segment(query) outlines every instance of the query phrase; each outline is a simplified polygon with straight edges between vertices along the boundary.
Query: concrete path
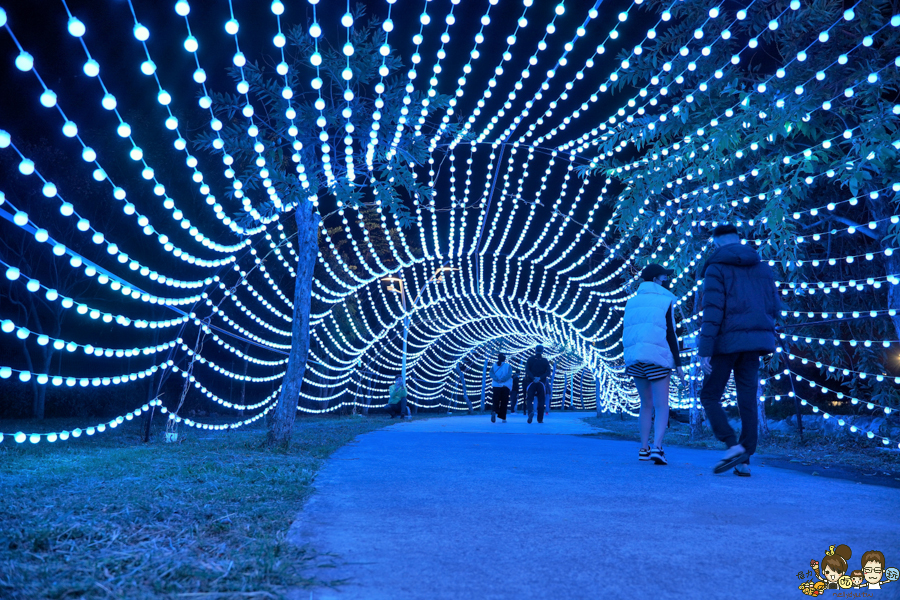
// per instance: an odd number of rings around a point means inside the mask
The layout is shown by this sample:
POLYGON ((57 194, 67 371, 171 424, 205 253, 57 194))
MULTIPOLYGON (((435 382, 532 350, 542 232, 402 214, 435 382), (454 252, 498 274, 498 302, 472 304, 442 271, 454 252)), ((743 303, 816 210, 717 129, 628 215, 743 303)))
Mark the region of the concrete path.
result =
MULTIPOLYGON (((487 416, 464 416, 404 423, 366 435, 336 453, 315 480, 317 490, 290 531, 291 541, 337 556, 332 567, 309 573, 325 580, 348 580, 343 586, 298 592, 292 598, 324 600, 589 599, 604 598, 669 599, 803 598, 797 573, 808 571, 811 558, 821 562, 829 545, 848 544, 853 552, 849 568, 860 569, 859 557, 867 550, 881 550, 890 566, 900 566, 900 490, 832 480, 754 464, 752 478, 711 474, 719 453, 670 447, 668 467, 638 462, 635 443, 570 435, 590 432, 577 413, 551 413, 544 424, 526 424, 522 415, 511 416, 507 424, 491 424, 487 416)), ((900 581, 869 592, 877 598, 900 598, 900 581)))

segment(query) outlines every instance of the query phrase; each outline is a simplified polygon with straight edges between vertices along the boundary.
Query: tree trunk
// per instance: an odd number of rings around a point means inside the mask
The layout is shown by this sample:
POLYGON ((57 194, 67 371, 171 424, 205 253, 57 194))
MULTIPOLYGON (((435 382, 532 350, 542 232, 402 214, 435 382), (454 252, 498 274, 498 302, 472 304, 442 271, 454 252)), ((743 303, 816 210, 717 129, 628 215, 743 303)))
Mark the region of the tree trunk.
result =
POLYGON ((758 421, 758 438, 761 440, 767 440, 770 436, 770 432, 767 421, 765 405, 765 401, 760 401, 759 399, 763 394, 763 388, 762 384, 758 384, 757 393, 758 421))
POLYGON ((473 410, 473 407, 467 393, 466 384, 463 372, 458 366, 457 368, 457 372, 459 376, 462 390, 463 397, 467 405, 468 409, 468 413, 471 414, 473 410))
MULTIPOLYGON (((45 409, 46 385, 41 385, 37 383, 36 377, 32 377, 32 381, 34 394, 33 405, 33 410, 34 418, 41 420, 45 419, 45 409)), ((48 374, 50 369, 51 354, 47 347, 43 347, 39 353, 42 374, 48 374)))
POLYGON ((798 395, 797 397, 795 392, 794 398, 794 402, 796 418, 796 422, 799 436, 802 442, 803 436, 803 427, 800 401, 798 395))
POLYGON ((310 343, 309 323, 311 304, 312 282, 318 250, 318 231, 319 217, 308 202, 302 202, 295 212, 295 216, 298 229, 298 253, 297 276, 295 283, 293 319, 292 328, 292 343, 285 374, 277 404, 272 414, 267 439, 268 446, 288 446, 290 442, 310 343))
MULTIPOLYGON (((146 403, 149 405, 151 401, 157 398, 157 393, 161 387, 163 380, 163 371, 158 371, 150 374, 148 378, 148 384, 146 398, 146 403), (157 375, 160 383, 155 390, 153 381, 157 380, 157 375)), ((150 409, 144 413, 142 425, 142 441, 147 444, 150 440, 152 421, 155 414, 155 406, 150 406, 150 409)), ((153 345, 159 345, 160 330, 156 329, 153 334, 153 345)))
MULTIPOLYGON (((481 393, 480 412, 484 412, 485 408, 486 392, 487 370, 490 358, 486 355, 484 362, 483 367, 481 387, 481 393)), ((494 410, 492 407, 492 413, 494 410)))
MULTIPOLYGON (((244 377, 241 381, 241 397, 240 404, 245 407, 246 403, 246 378, 248 369, 249 361, 245 359, 243 362, 244 363, 243 370, 243 375, 244 377)), ((250 343, 248 342, 245 346, 244 351, 245 355, 249 355, 250 343)), ((239 412, 240 416, 243 417, 244 413, 243 407, 239 412)))
POLYGON ((702 434, 702 432, 704 417, 703 410, 698 403, 695 402, 691 407, 690 412, 690 437, 691 441, 699 439, 702 434))
POLYGON ((39 420, 43 420, 45 416, 45 407, 46 385, 40 385, 35 382, 33 385, 33 417, 39 420))
MULTIPOLYGON (((692 441, 701 438, 704 416, 702 407, 699 400, 699 391, 697 381, 691 378, 689 388, 692 399, 689 413, 690 423, 690 438, 692 441)), ((688 371, 691 376, 695 371, 693 363, 688 371)), ((699 367, 695 370, 699 373, 699 367)))
POLYGON ((585 409, 584 402, 584 368, 581 372, 580 381, 580 394, 579 392, 580 407, 582 411, 585 409))
MULTIPOLYGON (((549 389, 549 393, 546 394, 545 411, 549 413, 552 403, 552 398, 554 391, 555 378, 556 370, 556 362, 553 362, 549 389)), ((563 390, 563 398, 565 394, 565 390, 563 390)))
MULTIPOLYGON (((155 409, 154 405, 150 410, 144 413, 142 427, 142 440, 145 444, 150 441, 151 425, 155 409)), ((151 373, 148 378, 147 401, 148 405, 154 398, 154 385, 153 385, 156 373, 151 373)))

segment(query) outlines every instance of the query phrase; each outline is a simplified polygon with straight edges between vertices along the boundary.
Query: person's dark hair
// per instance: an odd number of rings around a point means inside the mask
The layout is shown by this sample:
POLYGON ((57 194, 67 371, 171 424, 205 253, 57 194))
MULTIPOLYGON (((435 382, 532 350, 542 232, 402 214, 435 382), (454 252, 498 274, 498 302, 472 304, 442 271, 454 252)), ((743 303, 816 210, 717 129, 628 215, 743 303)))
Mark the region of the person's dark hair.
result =
POLYGON ((825 556, 821 563, 821 571, 824 575, 825 568, 827 567, 836 572, 840 573, 841 575, 845 574, 848 569, 847 561, 851 556, 851 549, 847 546, 842 544, 835 547, 833 554, 825 556))
POLYGON ((542 354, 544 350, 544 347, 541 345, 537 345, 535 348, 536 355, 537 354, 542 354))
POLYGON ((863 578, 863 572, 860 570, 854 570, 850 575, 851 578, 863 578))
POLYGON ((506 357, 504 353, 499 353, 497 359, 497 363, 495 364, 500 365, 506 358, 506 357))
POLYGON ((663 275, 670 277, 674 274, 674 270, 665 268, 661 265, 654 263, 649 263, 642 271, 641 275, 644 281, 652 281, 659 276, 663 275))
POLYGON ((885 559, 883 554, 879 551, 869 550, 871 551, 867 551, 862 555, 861 562, 863 568, 869 562, 875 562, 879 563, 881 568, 884 569, 885 563, 885 559))
POLYGON ((722 237, 728 235, 738 235, 738 231, 734 224, 727 223, 717 226, 713 231, 713 238, 722 237))

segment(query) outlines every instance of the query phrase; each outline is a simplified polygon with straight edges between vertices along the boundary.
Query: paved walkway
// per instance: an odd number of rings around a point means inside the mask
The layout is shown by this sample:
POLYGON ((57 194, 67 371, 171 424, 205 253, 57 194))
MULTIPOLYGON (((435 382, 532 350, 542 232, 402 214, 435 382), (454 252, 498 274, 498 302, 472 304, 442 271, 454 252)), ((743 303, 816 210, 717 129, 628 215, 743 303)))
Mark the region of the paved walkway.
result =
MULTIPOLYGON (((668 467, 637 462, 635 443, 577 436, 591 430, 574 413, 551 413, 544 424, 526 424, 522 415, 511 416, 508 424, 491 424, 487 416, 465 416, 404 423, 366 435, 336 453, 316 478, 316 490, 289 534, 293 542, 336 555, 334 566, 312 573, 325 580, 347 579, 346 585, 296 593, 295 598, 323 600, 592 599, 603 598, 673 599, 802 598, 797 573, 808 570, 811 558, 821 561, 829 545, 846 544, 852 549, 851 570, 860 568, 859 558, 865 550, 882 550, 890 566, 900 566, 900 490, 827 479, 754 464, 752 478, 711 474, 719 453, 670 447, 668 467)), ((870 594, 879 598, 900 598, 899 581, 870 594)))

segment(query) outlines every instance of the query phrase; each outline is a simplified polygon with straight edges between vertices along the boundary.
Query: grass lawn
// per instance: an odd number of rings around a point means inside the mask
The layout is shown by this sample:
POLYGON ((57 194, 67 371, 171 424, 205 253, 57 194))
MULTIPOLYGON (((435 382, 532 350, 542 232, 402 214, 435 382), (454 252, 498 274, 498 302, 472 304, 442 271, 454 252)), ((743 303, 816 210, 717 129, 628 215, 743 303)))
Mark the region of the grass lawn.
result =
MULTIPOLYGON (((828 475, 827 470, 856 471, 864 477, 890 478, 900 483, 900 452, 882 448, 878 442, 861 441, 846 434, 826 435, 819 432, 804 432, 802 441, 796 434, 788 435, 772 432, 769 438, 760 440, 757 451, 757 455, 771 457, 811 468, 807 471, 817 475, 828 475)), ((604 430, 600 435, 640 442, 639 424, 637 418, 627 417, 623 420, 616 415, 604 415, 600 417, 588 417, 583 420, 594 426, 604 430)), ((718 450, 724 451, 724 446, 707 430, 698 439, 690 440, 690 425, 671 420, 665 436, 665 445, 718 450)))
MULTIPOLYGON (((300 575, 304 568, 330 559, 284 542, 284 534, 311 491, 313 478, 327 456, 357 436, 395 422, 381 415, 366 417, 299 417, 289 451, 268 451, 261 446, 265 433, 262 424, 235 431, 215 432, 182 428, 179 443, 163 444, 159 433, 150 444, 140 443, 138 419, 102 434, 53 444, 17 444, 8 437, 0 446, 0 598, 19 599, 58 598, 111 598, 132 600, 166 598, 279 598, 286 589, 314 584, 300 575)), ((0 431, 38 430, 33 422, 0 422, 0 431)), ((45 421, 43 432, 83 425, 64 421, 45 421)))

